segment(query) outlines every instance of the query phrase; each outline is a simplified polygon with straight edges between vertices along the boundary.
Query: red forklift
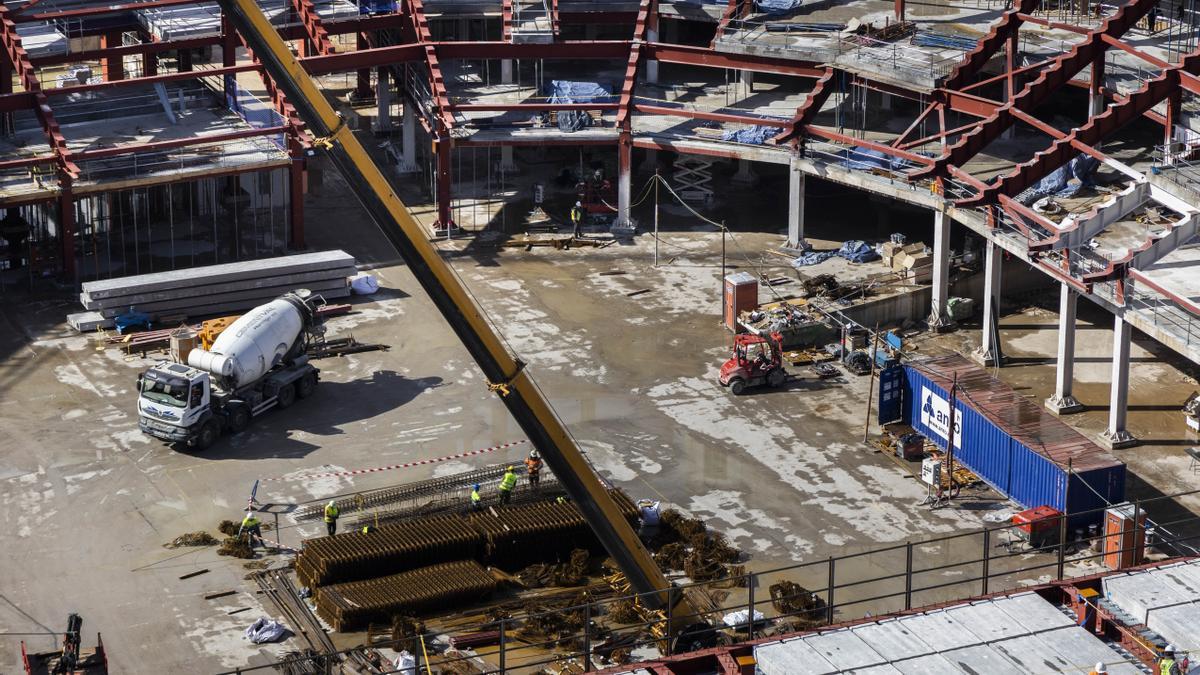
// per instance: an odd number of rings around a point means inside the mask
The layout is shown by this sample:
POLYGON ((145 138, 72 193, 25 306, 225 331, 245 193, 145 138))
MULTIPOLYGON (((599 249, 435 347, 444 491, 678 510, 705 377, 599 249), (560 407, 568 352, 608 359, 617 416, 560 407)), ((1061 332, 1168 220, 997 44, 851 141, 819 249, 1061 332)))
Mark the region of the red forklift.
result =
POLYGON ((21 644, 23 664, 27 675, 107 675, 108 671, 106 655, 101 637, 97 633, 97 646, 93 649, 81 649, 81 640, 82 618, 77 614, 71 613, 68 618, 68 625, 63 637, 61 650, 29 653, 23 640, 21 644))
POLYGON ((719 377, 720 384, 728 387, 734 395, 741 395, 749 388, 765 385, 774 388, 782 387, 788 379, 788 375, 782 364, 782 336, 777 332, 772 332, 768 336, 746 333, 736 335, 733 348, 733 354, 721 367, 719 377))

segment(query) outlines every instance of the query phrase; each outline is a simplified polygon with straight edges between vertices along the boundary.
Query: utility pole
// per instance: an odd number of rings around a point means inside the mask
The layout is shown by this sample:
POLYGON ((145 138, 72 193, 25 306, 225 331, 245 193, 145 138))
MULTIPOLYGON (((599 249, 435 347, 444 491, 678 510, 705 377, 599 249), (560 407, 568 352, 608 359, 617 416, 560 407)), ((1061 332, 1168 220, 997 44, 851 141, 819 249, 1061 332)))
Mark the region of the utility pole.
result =
POLYGON ((879 324, 877 323, 874 330, 873 336, 873 347, 869 355, 871 358, 871 368, 866 410, 866 418, 864 426, 864 434, 863 439, 864 443, 868 441, 869 437, 870 419, 872 404, 872 398, 874 394, 874 382, 876 374, 877 352, 879 344, 879 324))
POLYGON ((953 469, 955 428, 957 423, 956 416, 957 388, 957 372, 955 372, 949 397, 949 424, 947 436, 947 473, 949 481, 949 488, 947 491, 947 500, 952 499, 954 494, 955 481, 953 469))
POLYGON ((656 167, 654 179, 655 183, 654 194, 655 198, 654 213, 654 266, 657 267, 659 263, 659 173, 656 167))

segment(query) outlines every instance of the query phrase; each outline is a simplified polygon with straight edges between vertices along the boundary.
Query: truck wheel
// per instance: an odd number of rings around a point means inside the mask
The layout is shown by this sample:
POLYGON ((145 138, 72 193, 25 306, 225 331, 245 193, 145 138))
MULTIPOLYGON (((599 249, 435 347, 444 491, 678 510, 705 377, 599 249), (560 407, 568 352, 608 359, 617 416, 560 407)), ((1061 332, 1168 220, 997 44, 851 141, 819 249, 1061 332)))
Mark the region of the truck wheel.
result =
POLYGON ((730 381, 729 386, 730 390, 734 395, 739 396, 745 392, 746 388, 746 383, 744 379, 736 378, 730 381))
POLYGON ((277 406, 281 409, 288 408, 294 403, 296 395, 296 390, 292 384, 287 384, 279 388, 277 395, 277 406))
POLYGON ((203 424, 196 439, 195 448, 201 451, 208 449, 216 441, 219 436, 220 432, 219 428, 215 420, 210 419, 203 424))
POLYGON ((228 425, 231 433, 239 433, 248 427, 250 422, 251 416, 249 409, 245 406, 241 405, 231 407, 228 417, 228 425))
POLYGON ((768 375, 767 380, 768 385, 773 388, 779 388, 785 383, 786 377, 782 369, 777 368, 768 375))
POLYGON ((309 397, 314 391, 317 385, 317 380, 315 374, 310 373, 299 379, 295 384, 296 388, 296 396, 301 399, 309 397))

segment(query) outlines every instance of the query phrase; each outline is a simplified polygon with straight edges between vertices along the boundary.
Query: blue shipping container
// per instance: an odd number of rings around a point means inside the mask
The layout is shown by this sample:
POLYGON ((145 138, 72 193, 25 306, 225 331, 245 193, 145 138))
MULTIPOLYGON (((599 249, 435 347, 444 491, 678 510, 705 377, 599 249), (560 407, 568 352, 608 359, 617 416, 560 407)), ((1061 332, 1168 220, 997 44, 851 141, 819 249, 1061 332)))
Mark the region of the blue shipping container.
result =
POLYGON ((1026 508, 1047 505, 1073 515, 1069 522, 1072 528, 1102 521, 1104 507, 1125 501, 1125 465, 1105 451, 974 364, 957 355, 904 364, 903 421, 944 449, 950 434, 949 390, 956 375, 958 383, 954 430, 954 456, 988 484, 1026 508), (1068 467, 1071 478, 1068 490, 1068 467))

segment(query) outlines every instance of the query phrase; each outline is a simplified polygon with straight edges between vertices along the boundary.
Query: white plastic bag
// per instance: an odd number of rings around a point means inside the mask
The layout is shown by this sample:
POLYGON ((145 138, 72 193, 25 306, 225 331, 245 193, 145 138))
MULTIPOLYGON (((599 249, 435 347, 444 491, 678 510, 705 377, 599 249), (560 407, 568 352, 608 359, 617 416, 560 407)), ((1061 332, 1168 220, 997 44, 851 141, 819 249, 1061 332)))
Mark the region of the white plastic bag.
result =
MULTIPOLYGON (((741 626, 745 626, 747 622, 748 610, 743 609, 729 613, 723 616, 722 621, 726 626, 735 628, 741 626)), ((766 616, 761 612, 754 609, 754 621, 757 623, 763 621, 766 616)))
POLYGON ((644 526, 653 527, 660 525, 660 502, 648 500, 640 500, 638 504, 641 521, 644 526))
POLYGON ((366 274, 359 274, 351 278, 350 283, 352 293, 358 295, 369 295, 378 291, 379 287, 378 281, 372 275, 366 274))
POLYGON ((247 639, 256 644, 259 644, 278 641, 284 637, 288 630, 278 622, 262 617, 257 620, 247 628, 244 634, 247 639))
POLYGON ((394 662, 394 668, 402 675, 416 675, 417 671, 416 657, 405 650, 401 652, 394 662))

